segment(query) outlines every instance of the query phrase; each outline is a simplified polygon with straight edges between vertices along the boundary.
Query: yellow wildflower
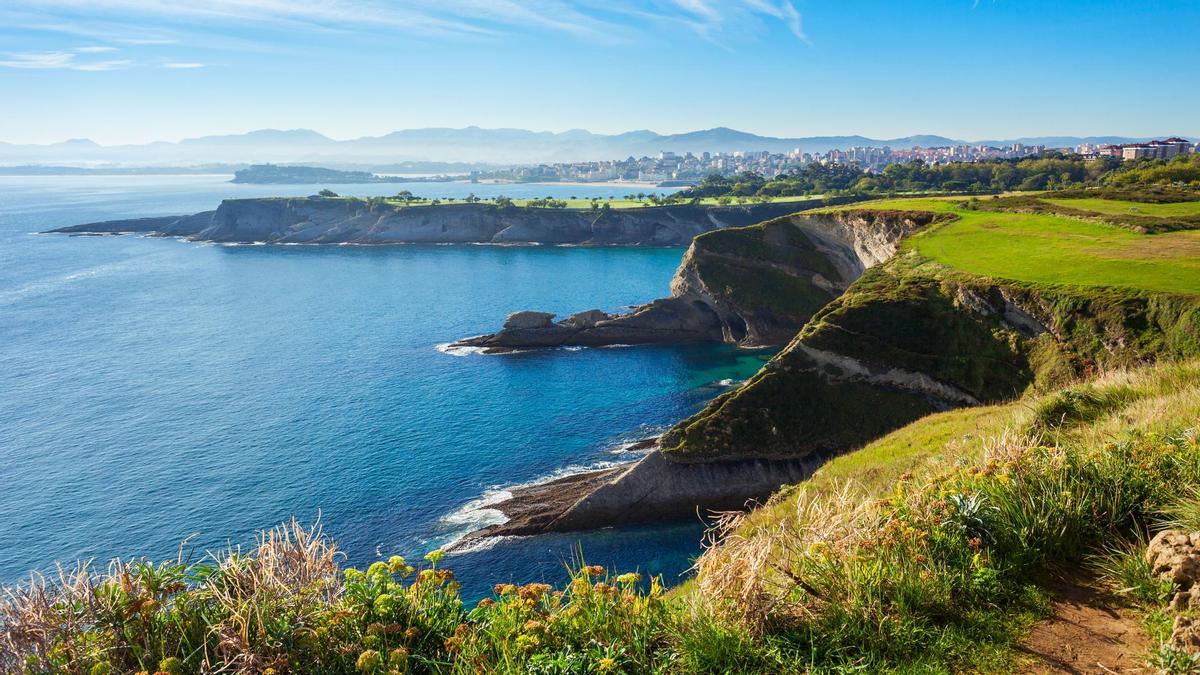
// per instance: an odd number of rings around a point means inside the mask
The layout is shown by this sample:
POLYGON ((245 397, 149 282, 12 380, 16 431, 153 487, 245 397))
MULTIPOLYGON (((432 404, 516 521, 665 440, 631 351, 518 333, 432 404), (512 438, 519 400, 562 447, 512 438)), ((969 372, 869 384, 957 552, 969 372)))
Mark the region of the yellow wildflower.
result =
POLYGON ((377 651, 368 649, 362 652, 357 659, 356 664, 356 668, 360 671, 366 673, 370 673, 380 668, 383 664, 382 655, 377 651))

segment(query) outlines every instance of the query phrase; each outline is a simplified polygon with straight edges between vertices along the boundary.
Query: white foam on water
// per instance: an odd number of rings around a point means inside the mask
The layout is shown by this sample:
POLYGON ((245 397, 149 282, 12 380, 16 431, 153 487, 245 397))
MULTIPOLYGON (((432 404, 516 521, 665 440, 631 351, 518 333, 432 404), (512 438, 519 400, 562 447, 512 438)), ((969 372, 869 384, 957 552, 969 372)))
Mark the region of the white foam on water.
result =
POLYGON ((448 542, 444 546, 448 555, 452 556, 489 550, 502 542, 512 541, 524 538, 524 537, 510 535, 487 537, 479 538, 459 547, 458 542, 462 540, 462 536, 448 542))
POLYGON ((635 459, 602 460, 586 464, 570 465, 534 479, 504 487, 490 487, 479 497, 466 503, 459 508, 439 518, 440 523, 455 528, 442 546, 454 549, 454 553, 483 550, 495 545, 498 540, 511 537, 488 537, 481 540, 491 542, 485 546, 475 542, 461 548, 456 548, 458 543, 469 534, 492 525, 502 524, 508 521, 508 517, 494 506, 512 498, 514 490, 532 487, 562 479, 571 476, 625 466, 634 463, 635 459))
POLYGON ((499 524, 509 520, 501 511, 490 507, 512 498, 512 492, 502 489, 489 489, 479 498, 469 501, 457 510, 443 516, 441 522, 453 525, 469 525, 474 529, 479 529, 488 525, 499 524))
POLYGON ((476 346, 455 346, 455 343, 442 343, 435 345, 435 349, 440 352, 448 355, 460 357, 483 353, 484 348, 476 346))

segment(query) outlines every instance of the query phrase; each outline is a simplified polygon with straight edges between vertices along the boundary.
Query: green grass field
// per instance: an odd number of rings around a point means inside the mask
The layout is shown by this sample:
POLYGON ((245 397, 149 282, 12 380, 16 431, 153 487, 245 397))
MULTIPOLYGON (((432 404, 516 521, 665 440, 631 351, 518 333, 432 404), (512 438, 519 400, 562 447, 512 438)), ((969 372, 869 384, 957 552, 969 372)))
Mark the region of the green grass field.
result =
POLYGON ((1187 216, 1200 215, 1200 201, 1156 204, 1092 198, 1082 199, 1045 199, 1045 201, 1054 205, 1112 215, 1135 215, 1165 217, 1187 216))
MULTIPOLYGON (((1057 215, 975 211, 960 207, 961 199, 924 199, 880 200, 856 205, 852 208, 915 210, 953 213, 960 218, 937 226, 906 241, 905 247, 944 264, 971 273, 1019 281, 1091 287, 1118 287, 1170 293, 1200 294, 1200 231, 1185 231, 1157 234, 1140 234, 1116 226, 1057 215)), ((1090 199, 1070 201, 1071 207, 1081 209, 1095 201, 1102 205, 1089 208, 1100 214, 1101 208, 1122 209, 1130 202, 1108 202, 1090 199)), ((1191 209, 1191 213, 1200 212, 1200 201, 1180 204, 1135 204, 1149 213, 1162 208, 1191 209)))

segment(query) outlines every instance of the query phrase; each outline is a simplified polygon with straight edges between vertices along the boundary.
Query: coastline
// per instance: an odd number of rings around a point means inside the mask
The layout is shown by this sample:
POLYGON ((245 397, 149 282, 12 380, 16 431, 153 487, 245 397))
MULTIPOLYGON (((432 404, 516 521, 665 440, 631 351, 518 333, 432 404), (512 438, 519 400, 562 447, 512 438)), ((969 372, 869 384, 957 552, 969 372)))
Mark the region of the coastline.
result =
MULTIPOLYGON (((459 552, 476 546, 485 540, 504 537, 537 535, 552 531, 553 522, 583 498, 639 461, 641 457, 606 468, 592 469, 503 489, 502 498, 486 503, 487 510, 499 512, 505 518, 504 522, 488 524, 464 534, 445 547, 448 552, 459 552)), ((622 453, 647 453, 657 446, 658 436, 639 440, 621 448, 622 453)))

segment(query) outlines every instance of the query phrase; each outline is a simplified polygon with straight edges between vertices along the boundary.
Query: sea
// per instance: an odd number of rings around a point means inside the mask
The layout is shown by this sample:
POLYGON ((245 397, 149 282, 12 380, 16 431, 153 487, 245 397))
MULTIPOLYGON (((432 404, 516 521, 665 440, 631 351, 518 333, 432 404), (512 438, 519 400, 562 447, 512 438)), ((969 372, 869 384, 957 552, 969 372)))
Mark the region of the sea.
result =
MULTIPOLYGON (((77 236, 38 234, 52 228, 110 219, 199 212, 227 198, 313 194, 324 187, 363 197, 408 191, 426 197, 619 197, 645 186, 439 183, 269 186, 231 184, 227 175, 0 177, 0 584, 13 584, 83 560, 200 558, 227 548, 253 549, 257 532, 292 520, 319 527, 340 546, 344 564, 361 566, 397 553, 415 559, 503 516, 489 507, 512 487, 638 459, 628 444, 659 432, 758 370, 768 354, 715 345, 565 349, 490 356, 446 349, 455 339, 495 331, 509 312, 531 308, 564 314, 594 308, 615 312, 664 295, 684 249, 459 245, 328 246, 216 245, 144 236, 77 236)), ((584 561, 678 583, 701 551, 705 525, 698 519, 673 524, 492 540, 447 556, 468 599, 501 582, 562 581, 568 565, 584 561)))

